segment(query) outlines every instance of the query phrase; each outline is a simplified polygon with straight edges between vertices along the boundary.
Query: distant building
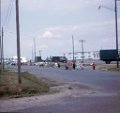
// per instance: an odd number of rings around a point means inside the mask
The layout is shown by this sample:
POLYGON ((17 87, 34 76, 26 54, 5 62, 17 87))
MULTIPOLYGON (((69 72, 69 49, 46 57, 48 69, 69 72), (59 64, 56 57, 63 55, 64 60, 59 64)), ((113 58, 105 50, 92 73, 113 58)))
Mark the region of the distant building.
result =
MULTIPOLYGON (((90 52, 89 50, 88 52, 84 52, 84 56, 81 55, 83 55, 82 52, 75 52, 74 56, 75 58, 75 59, 79 59, 79 60, 83 58, 86 59, 100 59, 99 51, 92 51, 90 52)), ((67 54, 67 58, 70 60, 72 60, 73 58, 73 52, 72 54, 71 52, 67 54)))

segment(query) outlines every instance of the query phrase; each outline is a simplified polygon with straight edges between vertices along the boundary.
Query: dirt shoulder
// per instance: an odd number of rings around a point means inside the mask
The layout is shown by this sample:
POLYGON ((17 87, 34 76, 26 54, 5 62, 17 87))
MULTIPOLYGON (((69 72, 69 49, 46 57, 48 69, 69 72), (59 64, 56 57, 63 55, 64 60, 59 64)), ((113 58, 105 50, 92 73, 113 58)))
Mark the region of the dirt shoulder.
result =
POLYGON ((56 104, 58 102, 62 101, 63 98, 73 96, 79 96, 77 95, 82 96, 91 93, 91 89, 89 87, 85 86, 79 84, 79 85, 75 83, 67 83, 67 84, 60 86, 51 87, 51 90, 54 91, 56 90, 59 91, 59 92, 51 94, 49 94, 38 96, 26 97, 20 98, 4 99, 0 100, 0 112, 7 112, 14 111, 27 108, 35 106, 42 106, 48 104, 46 105, 52 104, 56 104))
POLYGON ((86 85, 81 84, 77 82, 68 82, 70 83, 65 83, 65 84, 61 86, 57 86, 51 87, 51 89, 49 90, 55 91, 57 91, 55 90, 60 91, 52 94, 47 94, 39 96, 26 97, 20 98, 6 99, 8 100, 2 99, 4 100, 0 100, 0 112, 5 112, 18 111, 24 109, 25 109, 36 106, 44 106, 54 104, 59 104, 63 102, 65 98, 74 98, 86 96, 97 96, 108 95, 106 92, 106 94, 102 92, 96 88, 92 88, 86 85))
POLYGON ((58 100, 58 101, 67 96, 67 97, 73 95, 83 95, 89 92, 90 90, 90 88, 88 86, 82 85, 75 83, 70 82, 64 83, 57 83, 54 81, 50 80, 47 78, 43 78, 39 79, 35 76, 31 74, 25 72, 21 74, 22 78, 22 84, 18 84, 18 80, 17 75, 15 72, 10 72, 8 71, 1 74, 0 75, 0 112, 8 112, 26 108, 39 105, 51 104, 57 102, 54 100, 58 100))
MULTIPOLYGON (((0 101, 0 112, 8 112, 17 111, 28 108, 36 106, 44 106, 52 104, 59 104, 63 102, 65 98, 74 98, 86 96, 94 96, 111 95, 104 92, 100 88, 92 86, 86 84, 82 84, 78 82, 74 81, 69 81, 62 83, 57 83, 57 85, 56 85, 50 80, 47 78, 45 78, 41 81, 45 83, 45 87, 47 84, 47 88, 49 85, 48 92, 40 93, 37 93, 37 96, 35 96, 35 92, 33 95, 26 96, 28 97, 23 96, 22 98, 1 98, 0 101)), ((38 84, 40 82, 37 82, 38 87, 38 90, 41 84, 38 84)), ((28 77, 27 79, 27 85, 30 84, 31 84, 31 81, 29 84, 28 81, 28 77)), ((33 84, 30 86, 35 89, 36 85, 33 87, 33 85, 33 84)), ((32 78, 32 82, 33 83, 33 80, 32 78)), ((36 83, 35 80, 34 82, 36 83)), ((41 92, 41 90, 39 91, 41 92)))

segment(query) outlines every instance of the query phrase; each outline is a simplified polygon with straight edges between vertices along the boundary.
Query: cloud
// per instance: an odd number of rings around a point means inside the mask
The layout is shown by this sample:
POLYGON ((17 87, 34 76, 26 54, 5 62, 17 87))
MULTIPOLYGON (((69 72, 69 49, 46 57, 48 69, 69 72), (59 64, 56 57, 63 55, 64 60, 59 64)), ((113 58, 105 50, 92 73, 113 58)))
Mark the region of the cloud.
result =
POLYGON ((54 37, 53 33, 49 31, 45 31, 42 35, 43 38, 53 38, 54 37))
MULTIPOLYGON (((104 29, 106 31, 112 30, 113 31, 115 25, 115 21, 113 20, 110 21, 98 22, 84 23, 76 25, 62 25, 64 26, 60 25, 62 26, 49 27, 44 30, 47 30, 43 33, 43 37, 55 37, 55 35, 59 35, 60 37, 60 34, 67 34, 71 33, 72 36, 72 32, 74 35, 75 31, 76 33, 79 32, 81 33, 79 34, 88 33, 91 31, 101 31, 101 29, 104 33, 104 29)), ((118 19, 118 27, 120 24, 120 19, 118 19)))
MULTIPOLYGON (((79 40, 82 39, 86 40, 86 44, 85 42, 86 48, 88 50, 99 50, 101 47, 106 48, 114 48, 115 46, 115 24, 114 20, 112 20, 110 21, 98 22, 84 23, 76 25, 66 25, 60 26, 50 27, 43 29, 45 30, 43 34, 44 38, 51 37, 52 40, 45 40, 45 41, 49 47, 50 48, 65 48, 64 51, 70 51, 70 49, 72 45, 71 39, 72 35, 74 35, 76 50, 76 51, 80 51, 80 47, 79 40), (55 37, 58 36, 60 37, 55 37), (55 40, 56 39, 58 40, 55 40), (100 43, 97 43, 98 42, 100 43)), ((118 19, 118 26, 120 26, 120 19, 118 19)), ((120 39, 119 42, 120 44, 120 39)), ((62 51, 61 49, 60 51, 62 51)), ((43 42, 44 44, 44 41, 43 42)))
MULTIPOLYGON (((110 21, 98 22, 84 23, 76 25, 63 25, 59 26, 51 27, 44 28, 42 32, 39 32, 39 36, 38 37, 39 39, 43 39, 43 44, 44 42, 45 41, 50 43, 54 42, 55 46, 58 46, 58 42, 56 41, 59 41, 60 46, 67 45, 65 44, 69 41, 70 45, 71 43, 71 38, 73 34, 75 38, 75 43, 78 44, 77 42, 79 39, 83 39, 83 38, 89 42, 90 43, 92 43, 94 39, 95 40, 100 41, 98 42, 104 45, 105 45, 105 41, 104 39, 108 38, 109 40, 113 40, 114 42, 115 32, 115 21, 113 20, 110 21), (64 40, 63 44, 60 44, 61 40, 64 40), (48 40, 49 39, 51 40, 48 40)), ((118 26, 120 26, 120 19, 118 19, 118 26)), ((118 31, 119 33, 119 30, 118 31)), ((50 45, 51 47, 51 44, 50 45)))

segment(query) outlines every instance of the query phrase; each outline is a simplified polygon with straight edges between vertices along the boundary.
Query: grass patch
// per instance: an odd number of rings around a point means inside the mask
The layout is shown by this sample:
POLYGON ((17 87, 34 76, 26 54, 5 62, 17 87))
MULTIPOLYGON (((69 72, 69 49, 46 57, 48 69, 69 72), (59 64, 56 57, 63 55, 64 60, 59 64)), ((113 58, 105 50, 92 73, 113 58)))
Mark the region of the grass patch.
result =
POLYGON ((57 84, 49 82, 46 80, 41 80, 36 77, 33 75, 26 72, 22 73, 21 72, 22 84, 18 84, 18 78, 17 73, 13 72, 9 72, 7 71, 5 72, 0 74, 0 98, 7 97, 22 97, 26 96, 39 95, 43 94, 50 93, 50 90, 49 90, 51 86, 55 86, 57 84))
POLYGON ((118 69, 116 65, 117 64, 100 64, 102 65, 98 65, 97 68, 97 69, 110 71, 116 71, 120 72, 120 66, 118 69))

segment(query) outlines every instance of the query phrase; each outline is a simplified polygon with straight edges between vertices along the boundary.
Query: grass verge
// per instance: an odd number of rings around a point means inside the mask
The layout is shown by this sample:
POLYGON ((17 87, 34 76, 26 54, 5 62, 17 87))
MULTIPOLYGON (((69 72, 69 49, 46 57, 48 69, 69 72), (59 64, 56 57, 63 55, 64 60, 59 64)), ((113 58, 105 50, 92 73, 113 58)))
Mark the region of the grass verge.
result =
POLYGON ((97 68, 101 70, 111 71, 115 71, 120 72, 120 67, 118 68, 117 69, 116 64, 100 64, 102 65, 98 65, 97 68))
POLYGON ((17 73, 13 72, 6 72, 8 71, 5 72, 0 74, 0 98, 6 97, 13 98, 23 97, 28 96, 39 95, 43 94, 50 93, 50 90, 49 90, 51 86, 56 86, 56 83, 49 82, 46 80, 41 80, 37 78, 33 75, 26 72, 21 73, 22 83, 23 84, 18 84, 18 78, 17 73))

